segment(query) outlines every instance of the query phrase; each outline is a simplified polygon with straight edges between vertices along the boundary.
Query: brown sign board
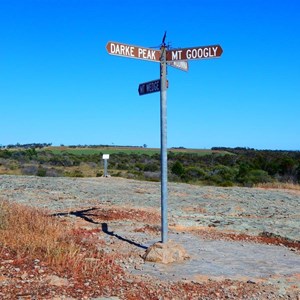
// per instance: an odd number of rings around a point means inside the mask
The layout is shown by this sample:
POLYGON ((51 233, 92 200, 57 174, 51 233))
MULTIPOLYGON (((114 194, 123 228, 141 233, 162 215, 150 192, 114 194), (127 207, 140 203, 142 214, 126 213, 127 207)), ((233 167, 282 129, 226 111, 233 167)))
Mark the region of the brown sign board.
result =
POLYGON ((167 64, 173 67, 187 72, 189 67, 188 65, 188 61, 186 60, 182 60, 184 61, 167 61, 167 64))
POLYGON ((168 61, 179 61, 184 60, 199 59, 203 59, 216 58, 221 56, 223 51, 223 50, 220 45, 214 45, 210 46, 205 46, 189 48, 167 50, 167 54, 166 59, 168 61))
POLYGON ((160 58, 161 54, 159 50, 130 45, 125 44, 116 42, 108 42, 106 46, 107 52, 112 55, 120 56, 139 59, 152 61, 159 62, 160 62, 160 58))

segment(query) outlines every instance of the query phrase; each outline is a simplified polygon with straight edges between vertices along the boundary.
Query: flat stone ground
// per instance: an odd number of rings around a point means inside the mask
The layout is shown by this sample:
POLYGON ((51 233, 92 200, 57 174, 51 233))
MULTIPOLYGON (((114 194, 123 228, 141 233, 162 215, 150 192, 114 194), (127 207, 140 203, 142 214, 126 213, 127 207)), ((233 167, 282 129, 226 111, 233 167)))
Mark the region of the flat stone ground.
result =
POLYGON ((102 234, 112 245, 104 251, 120 251, 136 254, 133 259, 123 263, 123 267, 129 272, 135 275, 156 277, 163 280, 202 282, 208 280, 218 280, 231 279, 254 283, 263 282, 278 287, 279 296, 284 298, 288 291, 293 290, 293 295, 300 295, 300 193, 296 191, 240 188, 203 187, 185 184, 169 183, 168 209, 169 213, 169 239, 184 246, 191 258, 183 262, 168 265, 145 263, 140 257, 147 247, 160 240, 160 184, 115 178, 43 178, 27 176, 13 176, 1 175, 0 180, 0 200, 8 200, 47 209, 61 217, 67 218, 77 226, 84 226, 88 228, 102 228, 102 234), (275 245, 271 242, 263 242, 255 238, 259 236, 268 237, 290 242, 290 247, 286 247, 280 242, 275 245), (139 212, 147 213, 143 217, 139 212))

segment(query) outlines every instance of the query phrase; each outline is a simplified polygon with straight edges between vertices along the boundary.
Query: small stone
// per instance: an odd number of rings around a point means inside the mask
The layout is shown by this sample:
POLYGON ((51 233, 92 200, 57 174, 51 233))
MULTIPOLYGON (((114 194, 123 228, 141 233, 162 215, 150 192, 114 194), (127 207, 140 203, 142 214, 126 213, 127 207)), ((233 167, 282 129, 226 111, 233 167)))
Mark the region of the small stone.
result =
POLYGON ((4 260, 0 263, 3 264, 10 264, 14 262, 14 260, 4 260))
POLYGON ((62 278, 55 275, 50 275, 46 277, 46 281, 50 281, 49 282, 50 285, 59 286, 65 286, 69 285, 69 281, 65 278, 62 278))
POLYGON ((24 280, 28 277, 28 273, 26 272, 25 272, 20 276, 22 280, 24 280))

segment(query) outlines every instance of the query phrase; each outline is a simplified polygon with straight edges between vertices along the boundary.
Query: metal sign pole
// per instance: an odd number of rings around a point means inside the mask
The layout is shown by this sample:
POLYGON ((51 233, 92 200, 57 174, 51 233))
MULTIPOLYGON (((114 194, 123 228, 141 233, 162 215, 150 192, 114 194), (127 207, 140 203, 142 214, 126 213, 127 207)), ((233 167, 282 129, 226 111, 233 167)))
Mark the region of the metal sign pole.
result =
POLYGON ((168 238, 168 214, 167 203, 168 197, 167 182, 168 178, 167 176, 168 172, 167 167, 167 104, 166 89, 167 91, 166 82, 166 46, 163 44, 161 48, 160 78, 161 82, 160 101, 161 133, 161 233, 162 243, 166 243, 168 238))

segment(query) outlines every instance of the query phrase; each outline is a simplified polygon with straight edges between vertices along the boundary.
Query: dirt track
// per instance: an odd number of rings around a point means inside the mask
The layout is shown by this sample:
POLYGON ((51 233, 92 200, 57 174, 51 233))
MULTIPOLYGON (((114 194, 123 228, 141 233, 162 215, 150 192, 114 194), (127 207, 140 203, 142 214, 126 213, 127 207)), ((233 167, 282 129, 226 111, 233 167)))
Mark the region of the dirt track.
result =
MULTIPOLYGON (((225 282, 231 280, 251 286, 251 293, 247 294, 245 289, 244 299, 297 299, 300 294, 300 195, 296 192, 291 191, 242 188, 226 188, 206 187, 169 183, 169 238, 183 245, 191 255, 191 259, 182 264, 164 265, 145 263, 140 257, 144 252, 146 247, 160 240, 160 187, 158 183, 133 181, 117 178, 99 178, 85 179, 0 176, 0 200, 9 200, 49 209, 59 217, 73 222, 75 226, 91 229, 98 228, 102 229, 101 238, 106 241, 106 245, 102 250, 110 253, 115 251, 128 255, 128 259, 120 259, 119 264, 131 276, 138 276, 146 281, 152 278, 161 282, 191 282, 200 284, 210 282, 225 282)), ((227 298, 221 292, 220 299, 227 298)), ((229 286, 237 286, 237 282, 229 286)))

